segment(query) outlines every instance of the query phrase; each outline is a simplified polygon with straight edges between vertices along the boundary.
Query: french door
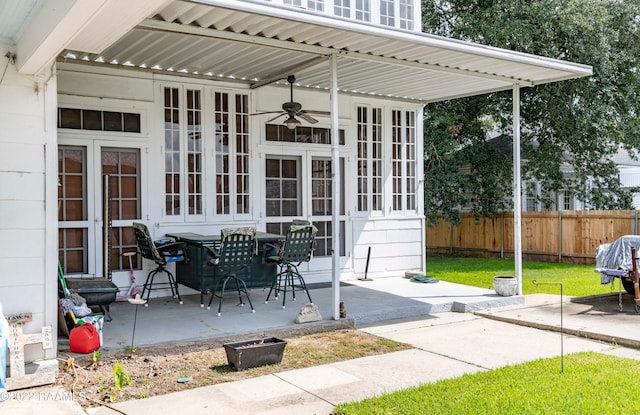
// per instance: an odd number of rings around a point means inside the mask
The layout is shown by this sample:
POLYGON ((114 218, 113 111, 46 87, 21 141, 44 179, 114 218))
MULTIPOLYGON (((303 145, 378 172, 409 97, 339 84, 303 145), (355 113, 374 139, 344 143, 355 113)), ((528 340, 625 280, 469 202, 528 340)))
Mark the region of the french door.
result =
MULTIPOLYGON (((288 227, 293 219, 308 218, 318 229, 313 260, 308 264, 303 264, 301 270, 317 271, 331 269, 332 241, 332 182, 331 176, 332 159, 320 153, 308 152, 302 152, 298 155, 270 155, 266 157, 265 174, 265 194, 266 230, 273 233, 286 234, 288 227)), ((341 250, 340 255, 344 260, 347 240, 345 223, 346 219, 344 209, 344 185, 341 185, 340 228, 340 242, 341 250)), ((344 183, 344 159, 340 158, 341 182, 344 183)))
MULTIPOLYGON (((82 274, 104 276, 105 262, 108 259, 111 271, 128 270, 129 265, 122 253, 136 250, 136 239, 131 227, 132 222, 142 217, 141 152, 139 147, 110 142, 101 142, 85 140, 70 140, 68 144, 60 144, 58 152, 59 259, 65 275, 82 274), (103 188, 108 185, 110 218, 112 225, 110 234, 111 246, 105 258, 103 227, 105 222, 104 211, 105 193, 103 188)), ((137 255, 131 257, 135 269, 140 268, 140 259, 137 255)))

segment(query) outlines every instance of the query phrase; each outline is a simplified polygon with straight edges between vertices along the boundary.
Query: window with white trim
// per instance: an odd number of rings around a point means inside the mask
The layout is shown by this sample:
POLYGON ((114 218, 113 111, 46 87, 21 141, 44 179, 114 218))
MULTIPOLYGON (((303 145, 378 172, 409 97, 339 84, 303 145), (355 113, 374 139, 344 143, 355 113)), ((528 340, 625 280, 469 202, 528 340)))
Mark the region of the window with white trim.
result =
POLYGON ((524 203, 524 211, 529 211, 533 212, 539 210, 538 196, 539 192, 538 183, 534 181, 528 181, 524 183, 525 200, 524 203))
POLYGON ((382 211, 382 170, 383 166, 382 153, 382 108, 371 108, 367 106, 358 106, 357 112, 357 210, 362 212, 373 211, 382 211))
POLYGON ((187 189, 188 215, 203 215, 203 159, 202 126, 201 91, 197 90, 187 90, 187 189))
POLYGON ((355 16, 356 20, 368 22, 372 21, 371 20, 371 13, 370 0, 355 0, 355 16))
POLYGON ((165 141, 164 145, 165 163, 165 214, 168 216, 176 216, 181 214, 180 186, 181 176, 181 160, 180 153, 181 149, 180 128, 180 115, 179 88, 164 88, 164 133, 165 141))
POLYGON ((333 0, 325 3, 325 0, 262 0, 264 1, 282 6, 316 12, 330 16, 336 16, 362 22, 368 22, 385 26, 421 32, 421 26, 415 22, 416 7, 420 7, 418 3, 414 3, 414 0, 333 0))
POLYGON ((307 9, 321 12, 324 11, 324 0, 308 0, 307 3, 307 9))
POLYGON ((240 94, 236 94, 235 98, 236 104, 236 122, 235 129, 236 133, 235 156, 236 163, 235 167, 236 187, 235 191, 236 195, 236 208, 235 210, 237 214, 250 214, 249 175, 250 154, 249 147, 249 114, 248 95, 240 94))
POLYGON ((177 87, 164 87, 164 143, 165 173, 165 215, 177 217, 182 216, 200 216, 204 214, 203 187, 203 177, 202 110, 202 91, 194 89, 184 89, 177 87))
POLYGON ((396 110, 392 110, 391 116, 392 126, 392 144, 392 211, 415 211, 416 207, 416 195, 415 191, 416 183, 416 143, 415 120, 415 113, 411 111, 396 110))
POLYGON ((405 202, 406 200, 405 210, 416 210, 416 137, 415 114, 414 112, 407 111, 405 114, 405 138, 405 158, 405 202))
POLYGON ((266 160, 266 169, 265 174, 266 180, 266 217, 298 216, 302 214, 302 205, 300 183, 300 157, 270 156, 266 160))
POLYGON ((413 16, 414 12, 413 5, 413 0, 399 0, 399 14, 398 12, 400 28, 409 30, 413 30, 413 16))
POLYGON ((250 168, 249 135, 249 119, 248 95, 216 92, 214 97, 215 107, 214 113, 215 123, 215 142, 216 200, 215 213, 219 215, 238 214, 250 214, 249 181, 250 168))
POLYGON ((562 193, 563 199, 563 210, 572 210, 572 198, 571 194, 568 190, 564 190, 562 193))
POLYGON ((351 0, 334 0, 334 13, 336 16, 340 16, 348 18, 351 16, 351 0))
POLYGON ((244 214, 250 213, 249 185, 250 181, 249 110, 248 95, 222 92, 213 92, 214 108, 203 109, 203 90, 178 87, 164 87, 164 111, 165 207, 165 215, 176 218, 182 217, 186 219, 204 218, 205 214, 205 202, 207 185, 211 192, 215 192, 215 205, 212 213, 219 215, 244 214), (205 183, 204 167, 205 163, 205 140, 213 144, 215 168, 215 185, 205 183), (205 133, 203 129, 203 121, 205 117, 212 117, 215 131, 205 133))
POLYGON ((395 15, 394 0, 380 0, 379 6, 380 10, 380 24, 382 25, 394 27, 395 25, 395 15))

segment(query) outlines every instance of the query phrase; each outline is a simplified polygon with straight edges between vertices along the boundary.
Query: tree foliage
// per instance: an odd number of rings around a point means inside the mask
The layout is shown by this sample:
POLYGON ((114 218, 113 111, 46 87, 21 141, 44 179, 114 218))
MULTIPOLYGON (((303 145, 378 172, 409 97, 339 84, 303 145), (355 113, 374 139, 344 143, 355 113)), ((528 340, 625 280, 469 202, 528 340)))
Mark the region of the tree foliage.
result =
MULTIPOLYGON (((640 52, 640 3, 614 0, 423 0, 423 23, 425 32, 543 56, 591 65, 595 74, 590 77, 521 89, 521 131, 524 180, 537 180, 543 184, 545 206, 553 207, 551 196, 555 192, 567 190, 594 209, 629 209, 632 196, 620 186, 616 167, 611 158, 622 148, 633 152, 640 144, 639 92, 640 86, 639 56, 640 52)), ((427 217, 431 223, 441 217, 454 222, 459 221, 459 206, 468 206, 479 215, 490 215, 510 207, 512 192, 512 155, 487 143, 488 134, 497 133, 512 137, 512 99, 511 90, 487 95, 432 104, 425 107, 425 180, 427 217)))

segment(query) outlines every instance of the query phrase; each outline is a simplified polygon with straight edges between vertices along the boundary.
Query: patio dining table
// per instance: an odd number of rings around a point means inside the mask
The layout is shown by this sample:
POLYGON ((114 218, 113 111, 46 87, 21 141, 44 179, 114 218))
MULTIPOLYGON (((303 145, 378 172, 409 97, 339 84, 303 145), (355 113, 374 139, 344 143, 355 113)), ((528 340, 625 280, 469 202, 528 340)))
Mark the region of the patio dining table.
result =
MULTIPOLYGON (((176 282, 200 292, 201 307, 204 307, 204 295, 214 290, 216 281, 215 268, 207 265, 212 256, 207 248, 218 248, 221 240, 221 235, 202 235, 194 233, 171 233, 166 236, 173 238, 178 242, 184 243, 189 260, 176 263, 176 282)), ((266 261, 267 256, 276 255, 276 250, 272 245, 285 240, 286 236, 258 231, 256 235, 257 245, 257 254, 253 256, 250 266, 246 269, 243 278, 248 288, 270 287, 277 272, 277 265, 266 261)))

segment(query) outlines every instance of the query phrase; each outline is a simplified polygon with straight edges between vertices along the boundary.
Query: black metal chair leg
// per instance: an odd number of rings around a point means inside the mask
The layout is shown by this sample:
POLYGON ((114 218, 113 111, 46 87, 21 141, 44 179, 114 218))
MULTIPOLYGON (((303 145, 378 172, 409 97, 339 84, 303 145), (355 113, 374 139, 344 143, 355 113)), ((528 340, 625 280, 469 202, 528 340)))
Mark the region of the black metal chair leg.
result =
POLYGON ((242 293, 241 288, 239 282, 240 281, 237 277, 233 276, 230 278, 233 278, 234 281, 236 286, 236 289, 238 292, 239 305, 242 306, 244 306, 244 302, 242 300, 242 293))
POLYGON ((282 272, 281 272, 276 275, 272 281, 272 283, 267 297, 265 301, 265 305, 266 303, 267 305, 272 292, 274 292, 274 299, 277 300, 278 298, 278 294, 280 290, 281 278, 282 272))
POLYGON ((224 295, 226 288, 227 283, 230 278, 231 277, 228 277, 224 278, 221 291, 217 315, 220 316, 221 316, 221 312, 222 302, 224 298, 224 295))
MULTIPOLYGON (((218 286, 220 281, 216 281, 216 283, 210 297, 207 308, 209 310, 211 306, 213 300, 217 291, 218 286)), ((201 301, 202 303, 202 300, 201 301)))
POLYGON ((313 303, 305 281, 303 277, 298 274, 298 279, 302 287, 305 291, 308 297, 310 303, 313 303))
POLYGON ((148 274, 147 278, 143 287, 143 292, 141 296, 144 300, 144 295, 146 291, 146 298, 145 307, 148 307, 149 300, 151 291, 152 291, 153 282, 157 273, 158 273, 158 269, 155 269, 148 274))
POLYGON ((296 277, 292 270, 289 275, 290 275, 290 288, 292 295, 292 300, 295 301, 296 301, 295 288, 295 282, 294 278, 296 277))
POLYGON ((289 271, 287 270, 284 276, 284 287, 282 291, 282 299, 283 297, 282 304, 282 308, 285 309, 286 296, 287 290, 287 286, 289 282, 289 271))
POLYGON ((168 274, 169 281, 171 288, 172 292, 172 296, 175 298, 177 297, 179 304, 183 304, 183 301, 179 293, 177 281, 176 280, 172 273, 165 269, 164 271, 168 274), (174 288, 175 290, 175 295, 174 292, 174 288))
POLYGON ((241 278, 234 277, 235 280, 236 278, 236 283, 239 282, 242 284, 243 288, 242 290, 244 291, 246 297, 252 311, 253 312, 255 312, 255 310, 252 304, 248 290, 244 281, 245 280, 239 279, 241 278))

